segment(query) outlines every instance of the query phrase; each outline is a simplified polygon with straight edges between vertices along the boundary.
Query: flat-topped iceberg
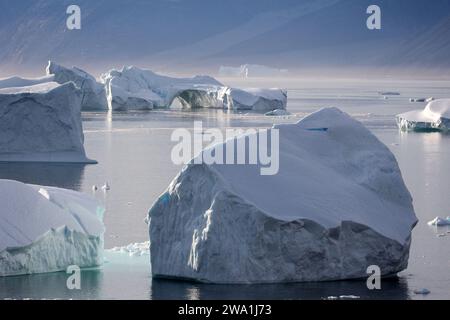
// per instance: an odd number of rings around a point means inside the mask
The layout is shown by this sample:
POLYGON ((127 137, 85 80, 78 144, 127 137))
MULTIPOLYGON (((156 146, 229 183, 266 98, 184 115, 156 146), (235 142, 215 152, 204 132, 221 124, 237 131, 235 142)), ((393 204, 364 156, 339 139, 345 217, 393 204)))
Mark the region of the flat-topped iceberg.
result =
POLYGON ((175 98, 179 97, 181 102, 196 108, 204 100, 208 100, 210 92, 216 92, 223 84, 208 76, 197 76, 190 78, 176 78, 160 75, 148 70, 144 70, 132 66, 125 67, 121 70, 112 70, 100 77, 105 86, 109 108, 113 110, 142 109, 164 108, 170 106, 175 98))
POLYGON ((80 90, 82 94, 81 99, 81 106, 83 111, 104 110, 108 110, 104 86, 96 81, 96 79, 85 71, 75 67, 71 68, 67 68, 50 61, 46 69, 47 75, 49 77, 53 77, 53 81, 62 84, 69 82, 73 82, 80 90))
POLYGON ((2 206, 0 213, 0 276, 4 276, 61 271, 72 265, 76 265, 80 267, 90 267, 97 266, 103 263, 103 239, 104 227, 102 222, 104 210, 95 199, 77 192, 58 188, 24 184, 20 182, 9 180, 0 180, 0 202, 2 206))
POLYGON ((113 70, 101 76, 101 80, 105 86, 109 109, 114 110, 150 110, 154 108, 169 108, 174 100, 178 99, 184 108, 197 108, 204 107, 221 108, 237 110, 263 110, 286 109, 287 93, 279 89, 236 89, 225 86, 214 78, 207 76, 197 76, 190 78, 177 78, 160 75, 148 70, 144 70, 134 67, 125 67, 121 70, 113 70))
POLYGON ((437 100, 433 100, 428 103, 424 110, 415 110, 400 114, 395 117, 399 128, 406 131, 410 130, 417 131, 446 131, 450 130, 450 99, 439 99, 437 100))
POLYGON ((96 163, 86 157, 83 143, 84 139, 81 117, 81 104, 82 94, 71 81, 61 86, 55 82, 45 82, 35 85, 0 89, 0 161, 23 162, 57 162, 96 163))
MULTIPOLYGON (((372 265, 380 266, 382 275, 393 274, 407 268, 411 239, 411 231, 417 222, 410 195, 404 183, 395 157, 380 141, 361 124, 336 108, 328 108, 309 115, 295 124, 278 125, 268 130, 279 130, 279 172, 274 175, 260 175, 262 165, 196 164, 199 157, 209 154, 229 151, 221 143, 206 150, 184 167, 165 192, 153 205, 148 216, 153 276, 186 279, 215 283, 259 283, 336 280, 367 277, 367 268, 372 265)), ((243 142, 249 152, 248 143, 256 133, 225 142, 236 145, 243 142)))
POLYGON ((287 92, 283 90, 275 88, 273 89, 267 89, 251 88, 243 89, 227 88, 222 96, 222 100, 225 101, 226 108, 233 110, 246 110, 261 111, 284 110, 286 109, 287 101, 287 92))

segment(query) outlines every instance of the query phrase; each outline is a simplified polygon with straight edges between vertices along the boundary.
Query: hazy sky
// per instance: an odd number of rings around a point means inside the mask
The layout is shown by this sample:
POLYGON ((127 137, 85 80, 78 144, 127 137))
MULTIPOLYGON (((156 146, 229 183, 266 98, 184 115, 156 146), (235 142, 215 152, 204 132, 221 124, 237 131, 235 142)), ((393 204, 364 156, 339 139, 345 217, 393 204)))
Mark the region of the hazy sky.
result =
POLYGON ((0 0, 0 75, 18 72, 29 74, 39 74, 49 59, 68 65, 77 65, 95 72, 105 71, 111 67, 132 64, 160 70, 173 71, 185 70, 215 72, 221 65, 260 64, 293 70, 364 69, 374 67, 385 70, 435 70, 446 73, 450 66, 450 0, 276 0, 152 0, 80 0, 76 1, 56 0, 0 0), (66 25, 67 18, 66 9, 71 4, 77 4, 81 10, 81 30, 69 30, 66 25), (370 15, 365 12, 370 4, 377 4, 381 10, 381 30, 368 30, 366 22, 370 15))

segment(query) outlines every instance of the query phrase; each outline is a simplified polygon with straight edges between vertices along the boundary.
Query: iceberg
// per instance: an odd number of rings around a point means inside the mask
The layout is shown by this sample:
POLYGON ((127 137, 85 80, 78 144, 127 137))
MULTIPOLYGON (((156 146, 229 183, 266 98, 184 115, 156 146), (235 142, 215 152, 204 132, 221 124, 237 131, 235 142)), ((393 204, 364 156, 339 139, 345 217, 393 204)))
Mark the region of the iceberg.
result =
POLYGON ((448 131, 450 128, 450 99, 439 99, 435 100, 431 100, 426 106, 424 110, 415 110, 400 114, 396 116, 396 121, 398 126, 401 130, 408 131, 448 131))
POLYGON ((110 110, 127 110, 131 109, 144 110, 150 110, 154 108, 165 108, 170 106, 175 98, 179 98, 183 106, 198 107, 203 103, 209 103, 215 93, 222 84, 210 77, 206 76, 198 76, 191 78, 174 78, 157 74, 149 70, 144 70, 131 66, 125 67, 121 70, 112 70, 101 76, 101 80, 105 85, 108 104, 110 110))
POLYGON ((61 271, 72 265, 76 265, 82 268, 97 266, 103 264, 103 239, 104 227, 102 222, 104 210, 95 199, 77 192, 60 188, 31 185, 11 180, 0 180, 0 202, 2 206, 0 213, 0 276, 8 276, 61 271))
POLYGON ((284 90, 276 88, 270 89, 248 88, 244 89, 226 88, 222 94, 222 100, 227 109, 234 110, 249 110, 258 111, 285 110, 287 105, 287 92, 284 90))
POLYGON ((184 108, 198 108, 202 107, 221 108, 236 110, 263 110, 286 109, 287 93, 279 89, 236 89, 225 86, 214 78, 207 76, 197 76, 190 78, 176 78, 160 75, 148 70, 144 70, 132 66, 117 70, 113 70, 101 76, 101 80, 105 87, 109 110, 150 110, 154 108, 168 108, 177 98, 184 108))
POLYGON ((219 69, 219 75, 226 77, 240 77, 244 78, 259 77, 265 77, 284 76, 288 74, 288 69, 279 69, 262 65, 250 64, 246 64, 238 67, 226 66, 221 66, 219 69))
POLYGON ((81 106, 83 111, 108 110, 108 105, 106 99, 105 89, 103 84, 97 82, 95 78, 86 72, 78 68, 74 67, 70 69, 57 64, 51 61, 49 61, 46 71, 48 77, 53 77, 53 81, 62 84, 69 82, 73 82, 81 91, 82 95, 81 100, 81 106))
POLYGON ((81 93, 72 82, 61 85, 55 82, 46 82, 29 86, 6 88, 0 89, 0 161, 13 162, 62 162, 85 163, 97 163, 87 158, 84 149, 84 137, 82 129, 81 112, 81 93))
MULTIPOLYGON (((382 275, 394 274, 407 268, 412 230, 417 222, 410 194, 405 185, 395 158, 388 148, 360 123, 336 108, 325 108, 306 117, 295 124, 281 124, 267 130, 279 130, 279 173, 269 176, 260 174, 261 163, 252 165, 205 164, 194 159, 186 165, 148 212, 151 262, 153 276, 192 280, 210 283, 262 283, 320 281, 365 278, 367 268, 372 265, 380 266, 382 275)), ((260 132, 238 137, 225 143, 238 145, 260 132)), ((215 153, 225 149, 223 143, 211 147, 215 153)))

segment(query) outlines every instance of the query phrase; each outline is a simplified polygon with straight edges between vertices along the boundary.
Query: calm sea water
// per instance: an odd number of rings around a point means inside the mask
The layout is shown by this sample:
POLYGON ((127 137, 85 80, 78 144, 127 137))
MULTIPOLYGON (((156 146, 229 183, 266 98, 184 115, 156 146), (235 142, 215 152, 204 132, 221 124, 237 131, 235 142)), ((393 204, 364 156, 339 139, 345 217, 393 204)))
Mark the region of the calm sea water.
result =
POLYGON ((426 222, 437 216, 450 216, 450 135, 439 133, 400 133, 395 126, 394 115, 408 110, 424 108, 424 103, 409 103, 409 97, 449 97, 450 82, 392 81, 337 81, 329 82, 309 80, 292 82, 273 80, 269 82, 255 81, 251 82, 235 81, 234 85, 269 87, 279 86, 289 88, 288 110, 294 114, 290 117, 275 118, 253 113, 231 113, 218 110, 185 111, 179 110, 106 114, 102 113, 84 113, 83 118, 86 151, 89 157, 98 160, 98 165, 28 164, 0 164, 0 178, 15 179, 24 182, 68 188, 92 194, 106 206, 105 223, 106 227, 105 246, 110 248, 148 240, 148 232, 144 219, 153 202, 165 189, 181 168, 172 164, 170 153, 174 143, 169 140, 174 128, 193 128, 193 121, 202 119, 204 127, 270 127, 273 123, 298 121, 301 117, 324 106, 336 106, 363 122, 378 138, 388 146, 397 158, 405 181, 414 199, 415 210, 420 221, 413 233, 409 267, 396 278, 382 281, 382 290, 368 291, 364 281, 347 281, 316 283, 260 285, 208 285, 152 279, 148 256, 134 257, 106 251, 106 263, 100 268, 82 271, 82 290, 69 291, 66 287, 67 274, 59 273, 0 278, 0 298, 97 299, 280 299, 322 299, 330 296, 353 295, 366 299, 450 299, 450 228, 430 228, 426 222), (92 192, 92 185, 102 186, 106 181, 112 186, 109 192, 92 192), (425 296, 413 294, 415 289, 427 288, 432 292, 425 296), (395 91, 402 95, 384 98, 378 92, 395 91))

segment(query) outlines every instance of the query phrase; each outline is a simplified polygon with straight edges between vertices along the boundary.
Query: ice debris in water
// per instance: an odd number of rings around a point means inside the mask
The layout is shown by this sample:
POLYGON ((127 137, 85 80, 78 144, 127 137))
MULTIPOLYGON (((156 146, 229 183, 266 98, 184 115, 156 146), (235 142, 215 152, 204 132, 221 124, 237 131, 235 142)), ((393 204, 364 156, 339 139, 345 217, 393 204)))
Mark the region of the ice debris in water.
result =
POLYGON ((130 257, 139 256, 148 256, 150 253, 150 243, 151 242, 147 241, 146 242, 138 243, 132 243, 128 245, 120 247, 115 247, 111 249, 107 250, 110 251, 123 253, 127 253, 130 257))
POLYGON ((416 294, 419 294, 426 295, 430 293, 430 290, 429 290, 425 288, 421 288, 423 289, 418 289, 414 290, 415 295, 416 294))

